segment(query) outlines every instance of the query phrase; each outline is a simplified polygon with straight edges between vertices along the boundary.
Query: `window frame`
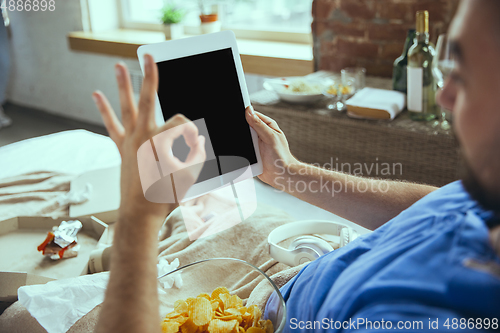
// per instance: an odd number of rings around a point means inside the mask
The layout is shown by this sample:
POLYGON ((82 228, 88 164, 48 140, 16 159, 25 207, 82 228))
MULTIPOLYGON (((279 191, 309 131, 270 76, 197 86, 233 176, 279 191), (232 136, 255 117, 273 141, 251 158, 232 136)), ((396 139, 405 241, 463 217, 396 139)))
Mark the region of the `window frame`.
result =
MULTIPOLYGON (((222 30, 232 30, 238 39, 245 39, 269 41, 284 42, 304 44, 313 45, 312 33, 291 32, 271 30, 241 29, 234 29, 222 26, 222 30)), ((160 23, 134 22, 129 19, 128 7, 129 9, 128 0, 116 0, 117 6, 118 20, 121 28, 124 29, 154 31, 163 31, 163 25, 160 23)), ((185 35, 197 35, 201 34, 200 25, 183 25, 185 35)))

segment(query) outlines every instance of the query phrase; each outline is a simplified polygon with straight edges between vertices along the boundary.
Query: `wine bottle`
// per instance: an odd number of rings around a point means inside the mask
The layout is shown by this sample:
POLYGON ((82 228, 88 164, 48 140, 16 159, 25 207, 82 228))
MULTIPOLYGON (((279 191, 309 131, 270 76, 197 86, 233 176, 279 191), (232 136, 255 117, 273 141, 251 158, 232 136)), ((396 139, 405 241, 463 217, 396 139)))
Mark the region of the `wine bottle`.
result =
POLYGON ((435 52, 433 45, 429 41, 429 15, 428 11, 418 11, 416 15, 416 36, 413 44, 408 51, 407 86, 408 91, 407 100, 407 106, 411 120, 428 121, 436 118, 436 83, 432 73, 432 63, 435 52))
POLYGON ((409 49, 413 44, 414 39, 416 34, 416 30, 411 28, 408 32, 406 40, 404 45, 404 49, 402 55, 395 60, 393 68, 393 90, 402 92, 406 94, 407 92, 407 75, 408 53, 409 49))

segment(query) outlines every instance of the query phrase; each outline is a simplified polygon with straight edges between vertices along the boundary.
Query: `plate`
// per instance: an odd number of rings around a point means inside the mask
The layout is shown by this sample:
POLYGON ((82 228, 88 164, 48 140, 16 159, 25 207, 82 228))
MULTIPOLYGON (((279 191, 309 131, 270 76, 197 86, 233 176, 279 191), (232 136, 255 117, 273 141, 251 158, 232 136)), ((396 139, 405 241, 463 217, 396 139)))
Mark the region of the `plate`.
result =
POLYGON ((282 100, 286 102, 300 104, 309 104, 317 102, 324 98, 323 91, 325 87, 325 83, 321 80, 310 79, 303 77, 282 77, 284 78, 267 79, 264 83, 264 89, 275 92, 280 98, 282 100), (294 86, 299 90, 303 90, 303 92, 298 91, 293 93, 289 87, 294 86), (310 88, 310 91, 305 91, 310 88))

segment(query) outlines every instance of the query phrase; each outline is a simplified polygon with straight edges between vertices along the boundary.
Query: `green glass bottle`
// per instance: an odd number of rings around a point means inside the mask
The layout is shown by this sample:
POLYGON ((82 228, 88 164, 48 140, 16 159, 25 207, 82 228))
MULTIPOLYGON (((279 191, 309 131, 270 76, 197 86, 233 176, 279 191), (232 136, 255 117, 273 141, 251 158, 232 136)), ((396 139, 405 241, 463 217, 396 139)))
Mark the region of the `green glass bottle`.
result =
POLYGON ((416 16, 417 20, 416 28, 416 35, 414 43, 410 48, 408 52, 407 83, 408 94, 407 95, 407 106, 411 119, 421 121, 429 121, 436 118, 436 83, 432 73, 432 62, 435 54, 435 50, 429 39, 429 15, 428 11, 418 11, 416 16))
POLYGON ((404 45, 404 49, 402 55, 395 60, 393 68, 393 90, 402 92, 406 94, 407 92, 407 75, 408 53, 409 49, 413 44, 414 39, 416 35, 416 30, 411 28, 408 32, 406 40, 404 45))

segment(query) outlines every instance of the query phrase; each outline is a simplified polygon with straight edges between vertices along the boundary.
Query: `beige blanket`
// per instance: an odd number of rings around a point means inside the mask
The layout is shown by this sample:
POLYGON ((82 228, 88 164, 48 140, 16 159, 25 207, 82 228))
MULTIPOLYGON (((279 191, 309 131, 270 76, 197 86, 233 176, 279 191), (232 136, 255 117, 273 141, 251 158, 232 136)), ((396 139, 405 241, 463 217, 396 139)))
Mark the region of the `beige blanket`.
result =
POLYGON ((69 206, 63 202, 66 195, 70 189, 70 181, 76 176, 47 171, 42 171, 1 179, 0 180, 0 221, 17 216, 45 216, 50 215, 61 216, 69 214, 69 206))
MULTIPOLYGON (((166 258, 169 262, 179 257, 181 266, 201 260, 209 258, 227 257, 241 259, 251 263, 267 274, 280 287, 298 272, 301 267, 292 268, 277 262, 268 255, 267 246, 267 235, 275 228, 293 220, 283 211, 267 206, 259 204, 254 214, 244 222, 213 235, 193 241, 189 241, 184 222, 189 220, 190 224, 197 224, 203 228, 203 217, 210 213, 215 214, 215 218, 205 222, 213 225, 229 223, 240 215, 235 209, 227 210, 224 198, 211 195, 207 195, 187 203, 182 211, 177 209, 169 215, 160 233, 159 256, 166 258)), ((236 265, 236 270, 229 270, 231 274, 223 273, 223 270, 211 272, 211 279, 215 278, 221 284, 236 292, 250 304, 258 304, 262 309, 273 289, 267 281, 247 273, 240 265, 236 265)), ((0 332, 46 332, 18 301, 0 315, 0 332)), ((101 306, 97 307, 73 325, 69 332, 92 332, 96 322, 101 306)), ((52 185, 41 188, 52 188, 56 193, 60 188, 62 192, 68 191, 69 187, 64 187, 63 183, 70 181, 63 176, 54 174, 41 182, 33 181, 33 186, 45 182, 52 185)), ((43 210, 47 214, 65 211, 56 204, 37 202, 36 206, 43 210)), ((208 277, 200 276, 200 272, 187 272, 182 274, 184 282, 199 281, 203 283, 208 277)), ((28 186, 29 181, 20 178, 16 181, 8 184, 28 186)), ((167 307, 172 295, 167 295, 162 299, 167 307)), ((23 206, 29 209, 29 200, 25 200, 23 206)), ((187 296, 177 293, 175 297, 187 296)), ((20 194, 20 198, 27 197, 20 194)), ((47 196, 53 199, 48 193, 47 196)))

